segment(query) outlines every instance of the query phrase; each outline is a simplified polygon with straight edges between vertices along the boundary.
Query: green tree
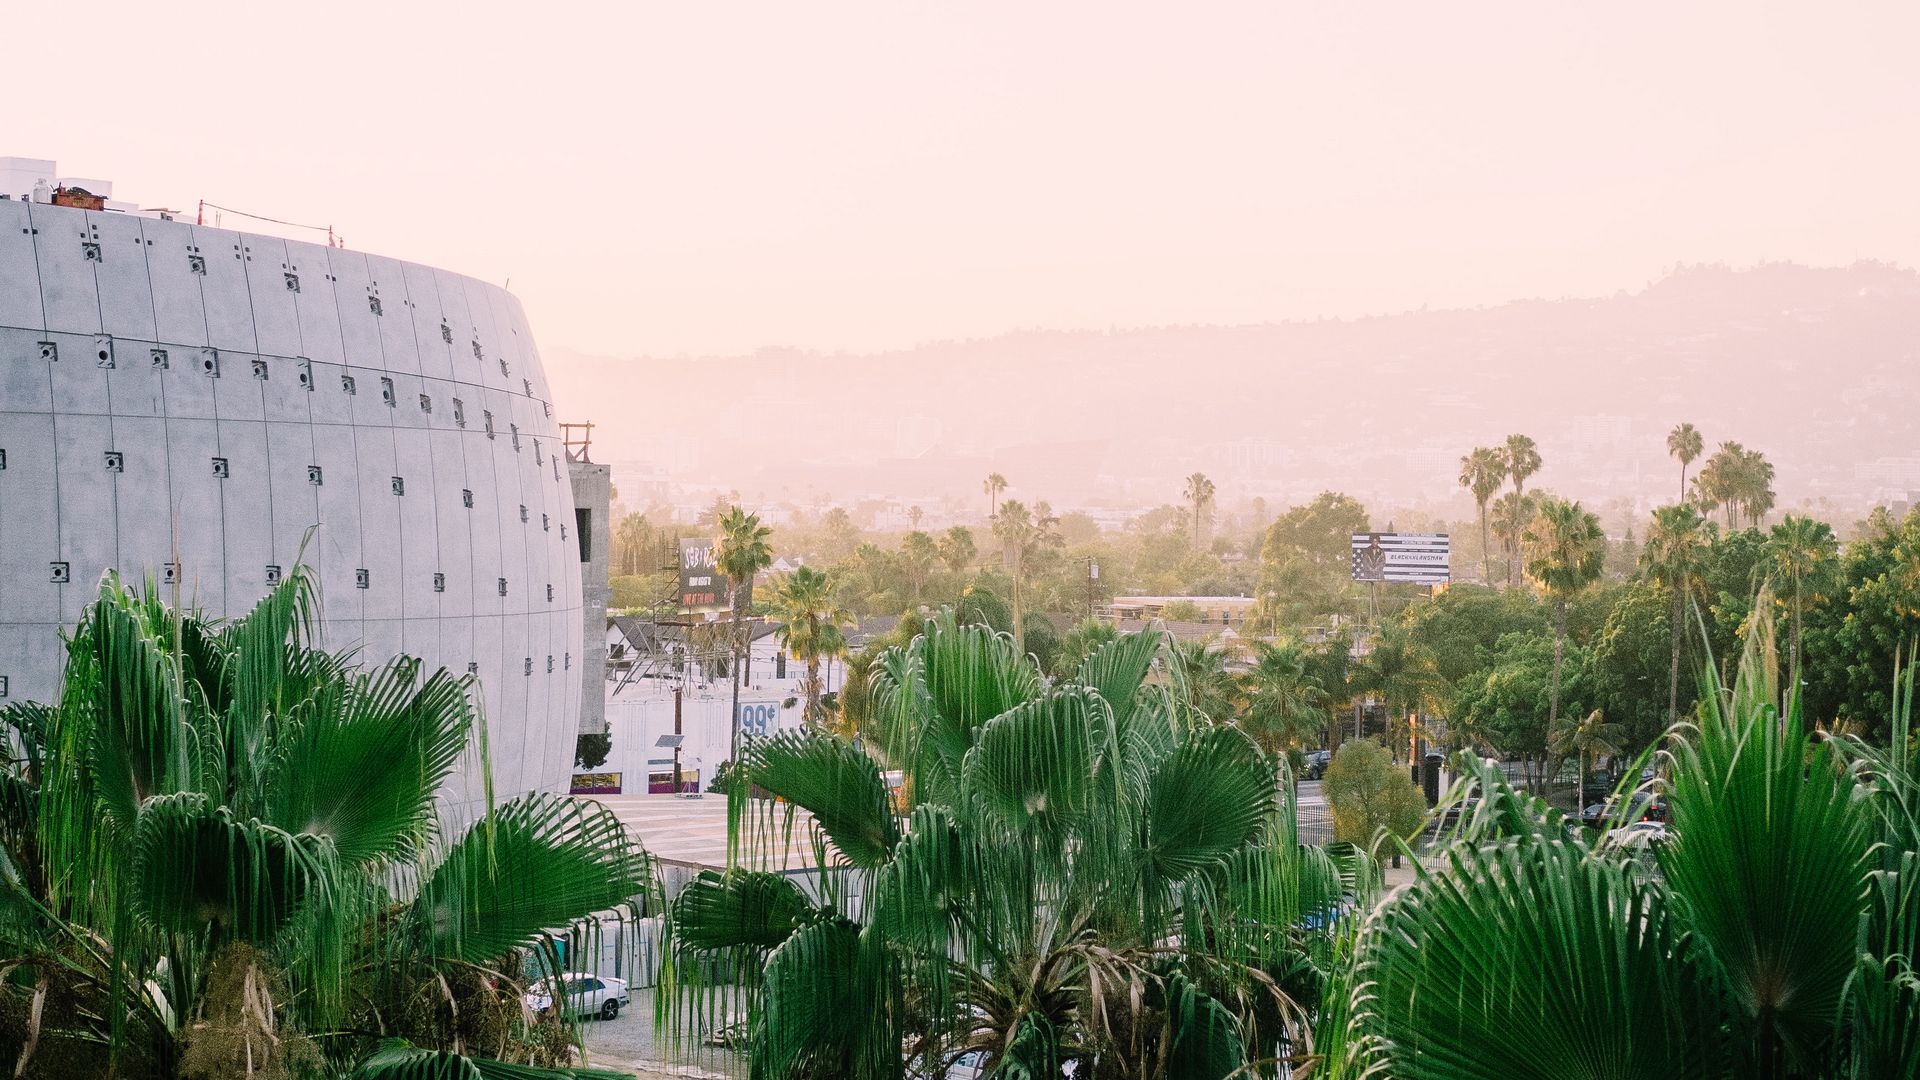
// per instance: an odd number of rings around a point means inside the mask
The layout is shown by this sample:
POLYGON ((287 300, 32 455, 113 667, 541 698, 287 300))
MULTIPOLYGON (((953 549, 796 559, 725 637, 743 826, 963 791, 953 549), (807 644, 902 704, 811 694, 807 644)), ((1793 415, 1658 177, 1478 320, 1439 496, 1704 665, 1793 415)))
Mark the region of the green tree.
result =
POLYGON ((1550 731, 1559 718, 1559 687, 1566 633, 1566 613, 1569 601, 1597 581, 1603 571, 1605 538, 1597 517, 1574 502, 1551 498, 1542 502, 1533 522, 1522 535, 1527 573, 1553 605, 1555 614, 1554 667, 1550 690, 1548 723, 1550 731))
POLYGON ((1266 531, 1260 552, 1260 578, 1256 611, 1258 624, 1274 631, 1286 626, 1303 626, 1349 606, 1352 534, 1368 531, 1367 511, 1359 502, 1342 493, 1324 492, 1307 504, 1290 508, 1266 531))
POLYGON ((1196 547, 1204 545, 1203 518, 1213 503, 1216 495, 1215 484, 1202 473, 1196 472, 1186 478, 1182 496, 1192 509, 1193 531, 1193 542, 1196 547))
POLYGON ((1704 446, 1702 436, 1692 423, 1684 422, 1675 426, 1669 433, 1666 440, 1668 454, 1679 461, 1681 466, 1679 500, 1684 503, 1687 496, 1686 476, 1688 468, 1703 452, 1704 446))
POLYGON ((1772 528, 1768 544, 1775 571, 1788 591, 1785 598, 1789 602, 1790 632, 1789 642, 1790 684, 1793 694, 1802 692, 1801 665, 1802 623, 1807 602, 1821 600, 1831 586, 1838 558, 1838 544, 1829 525, 1802 515, 1789 514, 1772 528))
POLYGON ((572 1076, 527 1065, 565 1065, 569 1039, 557 1020, 527 1023, 520 964, 548 931, 622 904, 648 887, 650 864, 610 812, 593 803, 536 793, 494 804, 485 772, 469 789, 467 813, 444 816, 435 800, 464 758, 486 746, 473 681, 402 656, 373 669, 311 646, 317 597, 312 573, 298 565, 244 617, 219 623, 126 587, 110 573, 72 631, 58 704, 12 702, 0 709, 0 736, 10 749, 0 769, 0 955, 10 976, 0 992, 14 1072, 31 1076, 377 1076, 390 1056, 436 1057, 452 1075, 572 1076))
POLYGON ((1308 655, 1297 645, 1255 641, 1253 664, 1238 680, 1245 705, 1239 717, 1241 725, 1268 753, 1276 755, 1314 743, 1326 733, 1329 718, 1325 692, 1319 684, 1308 655))
POLYGON ((1524 496, 1524 482, 1539 471, 1544 463, 1533 438, 1522 434, 1509 435, 1502 449, 1506 475, 1513 480, 1515 496, 1524 496))
POLYGON ((1690 503, 1656 508, 1642 555, 1642 564, 1649 576, 1668 591, 1671 607, 1669 614, 1671 655, 1668 677, 1668 724, 1678 721, 1679 679, 1687 600, 1696 596, 1696 584, 1702 564, 1715 539, 1715 528, 1690 503))
POLYGON ((1277 764, 1234 727, 1173 725, 1164 688, 1146 680, 1164 641, 1158 634, 1127 635, 1100 648, 1072 678, 1051 685, 1007 637, 942 616, 875 664, 876 697, 888 721, 887 754, 902 770, 903 814, 874 760, 842 739, 789 732, 756 744, 748 766, 754 783, 808 814, 808 832, 751 830, 759 814, 735 816, 740 867, 698 875, 675 900, 668 947, 678 978, 680 1008, 691 1017, 711 1016, 730 990, 747 1000, 722 1007, 752 1018, 745 1036, 755 1075, 772 1078, 944 1076, 959 1057, 978 1053, 982 1075, 1018 1077, 1096 1076, 1136 1062, 1157 1062, 1156 1075, 1222 1080, 1242 1069, 1267 1069, 1307 1038, 1300 1002, 1320 976, 1307 931, 1280 931, 1339 904, 1340 872, 1326 852, 1298 845, 1277 764), (770 867, 817 844, 846 886, 809 893, 770 867))
MULTIPOLYGON (((1591 705, 1622 725, 1625 752, 1630 755, 1656 742, 1673 723, 1671 715, 1691 711, 1693 696, 1692 683, 1682 687, 1677 700, 1659 692, 1663 686, 1670 686, 1671 618, 1669 591, 1650 578, 1634 580, 1618 591, 1603 623, 1591 639, 1587 652, 1592 678, 1591 705)), ((1570 716, 1579 710, 1567 709, 1570 716)))
POLYGON ((815 728, 826 726, 827 718, 821 706, 821 661, 846 654, 844 630, 856 622, 852 614, 835 601, 832 581, 827 573, 802 565, 783 577, 774 590, 773 609, 781 643, 797 659, 805 663, 804 693, 806 697, 805 721, 815 728))
POLYGON ((1354 691, 1379 695, 1394 740, 1393 747, 1410 745, 1402 736, 1411 734, 1413 715, 1436 703, 1444 687, 1423 641, 1400 620, 1392 619, 1383 622, 1353 669, 1350 679, 1354 691))
POLYGON ((938 544, 929 534, 917 530, 909 533, 903 538, 900 555, 900 563, 911 584, 913 606, 917 608, 922 601, 923 593, 929 577, 940 560, 938 544))
POLYGON ((1490 545, 1488 523, 1488 503, 1500 489, 1507 475, 1507 460, 1502 450, 1480 446, 1463 457, 1460 464, 1459 484, 1473 495, 1478 512, 1481 536, 1483 581, 1492 585, 1490 566, 1490 545))
POLYGON ((1008 487, 1008 483, 1004 476, 996 472, 991 472, 983 482, 983 491, 989 496, 989 521, 998 516, 999 510, 999 495, 1008 487))
POLYGON ((1499 497, 1492 506, 1491 524, 1495 534, 1500 540, 1503 553, 1506 560, 1508 585, 1512 587, 1519 584, 1521 561, 1519 554, 1521 537, 1537 511, 1537 500, 1532 497, 1510 492, 1499 497))
POLYGON ((1418 834, 1427 811, 1424 798, 1412 782, 1407 768, 1396 763, 1390 750, 1370 740, 1351 740, 1339 746, 1327 768, 1322 783, 1337 840, 1364 846, 1372 844, 1382 829, 1401 840, 1410 840, 1418 834))
POLYGON ((1001 505, 994 521, 993 532, 1001 540, 1012 582, 1011 595, 1014 642, 1017 648, 1025 649, 1024 586, 1033 561, 1043 553, 1060 545, 1056 518, 1044 510, 1036 514, 1015 499, 1001 505))
POLYGON ((1178 714, 1187 724, 1228 723, 1236 716, 1241 695, 1241 687, 1236 676, 1228 667, 1229 655, 1214 641, 1172 641, 1168 644, 1165 661, 1178 714))
POLYGON ((961 573, 973 566, 977 556, 977 549, 971 530, 963 526, 955 525, 948 528, 940 537, 937 544, 940 559, 952 572, 961 573))
POLYGON ((1570 716, 1558 719, 1548 733, 1547 750, 1557 758, 1578 756, 1578 772, 1575 789, 1576 805, 1583 800, 1589 761, 1601 756, 1618 755, 1623 751, 1623 725, 1606 721, 1603 711, 1595 708, 1584 720, 1576 721, 1570 716))
POLYGON ((756 576, 772 564, 771 528, 763 525, 757 515, 748 513, 735 504, 720 517, 716 556, 717 569, 731 582, 732 662, 732 702, 730 728, 730 761, 739 762, 740 711, 739 702, 741 674, 749 629, 747 619, 753 582, 756 576))

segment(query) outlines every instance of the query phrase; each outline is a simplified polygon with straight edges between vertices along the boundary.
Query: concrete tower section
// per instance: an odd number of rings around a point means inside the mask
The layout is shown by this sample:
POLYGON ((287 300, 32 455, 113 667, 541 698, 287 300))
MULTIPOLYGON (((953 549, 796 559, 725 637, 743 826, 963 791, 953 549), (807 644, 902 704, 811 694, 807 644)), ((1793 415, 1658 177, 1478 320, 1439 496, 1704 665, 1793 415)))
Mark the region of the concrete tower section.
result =
MULTIPOLYGON (((320 578, 323 645, 359 648, 369 664, 403 653, 479 678, 499 798, 530 790, 565 790, 580 722, 582 643, 581 565, 567 465, 545 374, 519 302, 502 289, 443 270, 351 251, 146 217, 0 199, 0 691, 7 700, 52 700, 62 664, 61 628, 72 626, 106 570, 179 582, 184 596, 215 617, 245 613, 304 552, 320 578)), ((476 768, 466 768, 447 797, 456 808, 480 797, 476 768)))

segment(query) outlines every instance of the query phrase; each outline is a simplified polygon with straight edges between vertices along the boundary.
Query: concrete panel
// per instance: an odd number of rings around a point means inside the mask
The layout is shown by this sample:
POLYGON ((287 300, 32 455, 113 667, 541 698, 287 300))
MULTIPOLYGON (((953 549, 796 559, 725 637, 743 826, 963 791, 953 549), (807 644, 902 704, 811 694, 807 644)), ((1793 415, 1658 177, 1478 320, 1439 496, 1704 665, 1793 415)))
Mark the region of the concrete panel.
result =
POLYGON ((90 223, 98 232, 101 257, 94 267, 103 332, 118 338, 153 339, 156 334, 153 293, 149 277, 145 238, 140 219, 117 214, 97 213, 88 215, 90 223))
POLYGON ((444 574, 444 590, 440 595, 439 611, 442 617, 469 617, 473 611, 474 582, 472 573, 473 543, 471 533, 472 512, 463 506, 462 491, 467 487, 465 463, 461 447, 464 436, 455 431, 433 431, 429 435, 434 480, 431 492, 436 524, 438 572, 444 574))
POLYGON ((198 226, 192 229, 194 250, 202 259, 201 291, 209 344, 224 352, 257 353, 247 275, 246 257, 239 234, 198 226))
POLYGON ((0 449, 7 450, 7 469, 0 472, 0 553, 0 618, 11 621, 51 621, 59 618, 59 591, 50 581, 50 563, 63 558, 59 546, 54 418, 49 414, 0 413, 0 449))
POLYGON ((77 209, 34 203, 30 208, 46 330, 90 336, 101 332, 100 309, 94 270, 96 263, 88 254, 88 245, 98 244, 97 227, 87 220, 96 215, 77 209))
POLYGON ((335 287, 327 247, 288 240, 286 244, 289 267, 299 278, 300 290, 295 296, 300 332, 300 354, 318 362, 341 364, 345 359, 335 287))
POLYGON ((259 422, 222 421, 220 427, 221 454, 228 461, 228 474, 221 484, 228 609, 239 613, 251 608, 268 590, 265 567, 274 560, 274 541, 278 524, 273 520, 266 425, 259 422))
POLYGON ((403 265, 396 260, 369 254, 367 262, 370 280, 381 296, 383 315, 378 319, 385 365, 390 372, 404 372, 418 375, 421 369, 418 349, 415 342, 414 319, 403 265))
POLYGON ((206 256, 199 250, 192 225, 142 218, 141 228, 146 244, 148 278, 155 306, 156 338, 161 345, 173 348, 198 348, 208 345, 207 324, 203 305, 201 283, 205 277, 193 269, 206 256))
POLYGON ((436 620, 439 615, 439 594, 433 590, 433 574, 440 571, 439 545, 434 496, 435 476, 428 431, 396 429, 393 435, 396 474, 404 479, 404 494, 393 499, 400 516, 400 531, 406 542, 401 550, 402 568, 399 582, 402 613, 406 618, 436 620))
MULTIPOLYGON (((317 377, 321 373, 311 361, 298 358, 268 357, 267 378, 260 382, 264 417, 270 421, 309 423, 313 416, 312 402, 322 393, 317 377)), ((338 394, 337 377, 327 388, 338 394)))
POLYGON ((361 560, 362 536, 359 508, 359 490, 356 478, 357 452, 353 429, 344 425, 315 425, 313 429, 313 463, 321 469, 321 482, 315 489, 321 524, 309 549, 312 561, 321 573, 328 618, 349 620, 357 624, 362 615, 364 592, 355 588, 355 569, 365 566, 361 560))
POLYGON ((453 366, 453 376, 456 381, 477 386, 482 384, 482 361, 475 355, 473 344, 477 340, 475 324, 468 303, 465 278, 445 271, 435 270, 439 298, 451 338, 450 353, 453 366))
POLYGON ((292 357, 304 354, 297 299, 306 284, 293 271, 285 243, 278 238, 249 236, 243 240, 242 247, 252 306, 257 352, 269 357, 292 357))
POLYGON ((44 626, 37 623, 0 623, 0 674, 7 677, 7 696, 0 700, 0 705, 21 701, 52 702, 59 691, 59 674, 64 665, 64 650, 58 636, 47 634, 44 626))
MULTIPOLYGON (((353 407, 359 393, 359 374, 357 370, 341 365, 314 360, 310 365, 314 388, 309 396, 308 405, 313 422, 319 424, 351 424, 354 414, 353 407), (350 395, 345 388, 342 377, 353 377, 355 392, 350 395)), ((371 392, 377 393, 377 385, 371 392)))
POLYGON ((110 347, 112 367, 105 372, 112 412, 117 416, 161 417, 165 415, 162 373, 153 363, 152 354, 157 345, 151 338, 113 337, 106 344, 110 347))
POLYGON ((150 371, 160 364, 158 370, 164 414, 170 417, 197 419, 213 419, 216 415, 215 398, 218 381, 206 372, 209 360, 217 371, 223 365, 219 352, 204 346, 176 346, 164 344, 156 347, 161 355, 155 357, 153 348, 148 350, 148 363, 150 371))
POLYGON ((320 521, 319 488, 309 482, 308 468, 317 461, 314 454, 314 428, 306 423, 270 423, 266 425, 270 483, 270 508, 273 536, 271 562, 288 571, 303 557, 309 565, 317 565, 317 537, 308 541, 308 531, 320 521), (308 545, 303 555, 302 542, 308 545))
POLYGON ((364 617, 368 620, 399 618, 401 614, 402 570, 401 550, 412 540, 401 532, 401 521, 398 504, 402 498, 393 494, 392 479, 398 473, 391 430, 359 428, 354 431, 358 460, 359 511, 364 545, 361 566, 370 571, 370 586, 363 591, 364 617))
MULTIPOLYGON (((278 375, 283 379, 293 375, 293 362, 286 360, 259 356, 255 354, 222 350, 218 357, 219 376, 211 379, 217 417, 222 420, 238 420, 259 421, 265 418, 264 397, 264 384, 273 377, 276 364, 282 368, 278 375), (268 379, 261 379, 256 373, 256 362, 263 365, 268 379)), ((197 362, 204 373, 206 360, 203 355, 197 362)))
POLYGON ((13 200, 0 201, 0 328, 12 327, 39 331, 44 329, 44 323, 32 221, 26 204, 13 200))
POLYGON ((404 263, 403 270, 414 328, 414 337, 422 374, 430 378, 449 379, 453 378, 453 327, 446 319, 446 313, 439 294, 439 282, 431 268, 412 263, 404 263))
POLYGON ((151 566, 157 574, 161 564, 170 560, 173 548, 169 499, 169 461, 166 422, 163 418, 116 416, 113 420, 113 448, 121 454, 123 472, 114 477, 117 552, 106 564, 119 568, 124 576, 131 576, 151 566))
POLYGON ((169 419, 167 426, 169 465, 170 510, 180 555, 182 593, 207 611, 226 611, 226 571, 221 481, 213 475, 211 462, 219 453, 218 433, 214 421, 169 419))
POLYGON ((0 411, 28 411, 46 413, 51 411, 51 364, 42 360, 40 343, 48 338, 42 330, 11 328, 0 326, 0 411))
POLYGON ((473 340, 477 341, 481 350, 480 382, 489 388, 506 389, 510 384, 517 385, 517 376, 512 375, 511 357, 507 372, 502 372, 500 365, 504 352, 495 320, 489 289, 484 284, 469 278, 461 278, 465 290, 469 316, 473 327, 473 340))
POLYGON ((505 609, 497 588, 497 578, 501 576, 502 540, 501 499, 491 450, 494 444, 470 429, 462 435, 466 488, 472 492, 472 506, 466 510, 467 534, 472 538, 471 561, 468 569, 474 614, 482 616, 498 615, 505 609))
POLYGON ((61 610, 64 621, 76 621, 83 606, 93 598, 101 570, 113 564, 117 556, 115 490, 117 475, 105 467, 105 453, 114 447, 110 419, 105 416, 69 415, 60 418, 55 429, 56 469, 59 491, 60 558, 70 563, 70 582, 61 587, 61 610))
POLYGON ((373 316, 368 300, 372 288, 365 255, 341 249, 331 249, 327 252, 334 279, 335 300, 346 362, 351 366, 379 370, 384 366, 379 316, 373 316))
POLYGON ((44 338, 57 348, 57 360, 46 364, 52 395, 52 406, 55 413, 80 413, 104 415, 110 411, 108 396, 107 371, 98 367, 95 360, 97 335, 77 335, 49 331, 44 338))
POLYGON ((423 410, 420 404, 420 397, 427 384, 418 374, 395 371, 382 376, 392 380, 395 390, 396 404, 389 414, 393 427, 424 430, 431 426, 432 414, 423 410))

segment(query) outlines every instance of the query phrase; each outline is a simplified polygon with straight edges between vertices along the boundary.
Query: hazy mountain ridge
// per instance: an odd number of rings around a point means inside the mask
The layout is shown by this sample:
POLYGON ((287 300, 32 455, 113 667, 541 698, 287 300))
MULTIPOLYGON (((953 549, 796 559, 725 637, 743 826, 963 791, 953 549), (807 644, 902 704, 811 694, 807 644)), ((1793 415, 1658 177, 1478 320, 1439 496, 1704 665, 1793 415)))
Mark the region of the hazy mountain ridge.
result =
POLYGON ((1548 462, 1539 482, 1588 497, 1660 497, 1678 484, 1662 440, 1674 421, 1694 421, 1712 443, 1736 438, 1774 460, 1783 504, 1824 494, 1843 500, 1901 484, 1901 466, 1866 462, 1920 456, 1913 420, 1920 395, 1913 364, 1920 335, 1920 273, 1876 262, 1848 267, 1681 268, 1637 293, 1342 320, 1100 331, 1031 331, 868 354, 823 354, 776 348, 736 357, 606 359, 556 350, 546 358, 564 418, 596 421, 596 459, 656 465, 676 485, 730 487, 799 502, 879 493, 923 500, 977 496, 980 475, 997 468, 1028 498, 1132 503, 1174 500, 1178 477, 1199 468, 1222 483, 1223 494, 1294 497, 1331 485, 1369 497, 1411 501, 1453 498, 1456 457, 1513 430, 1535 435, 1548 462))

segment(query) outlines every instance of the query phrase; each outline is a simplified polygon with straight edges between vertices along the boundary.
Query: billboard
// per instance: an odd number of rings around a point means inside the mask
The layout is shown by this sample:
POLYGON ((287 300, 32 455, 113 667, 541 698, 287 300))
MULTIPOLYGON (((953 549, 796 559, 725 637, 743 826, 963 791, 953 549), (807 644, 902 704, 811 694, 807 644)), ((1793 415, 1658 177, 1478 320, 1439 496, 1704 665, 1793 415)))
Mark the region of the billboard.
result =
POLYGON ((729 582, 716 566, 717 541, 710 537, 684 538, 680 538, 679 588, 679 609, 684 613, 718 612, 730 609, 731 599, 729 582))
POLYGON ((1428 585, 1449 583, 1450 540, 1446 534, 1357 533, 1351 536, 1352 564, 1352 580, 1359 582, 1407 583, 1428 585))

